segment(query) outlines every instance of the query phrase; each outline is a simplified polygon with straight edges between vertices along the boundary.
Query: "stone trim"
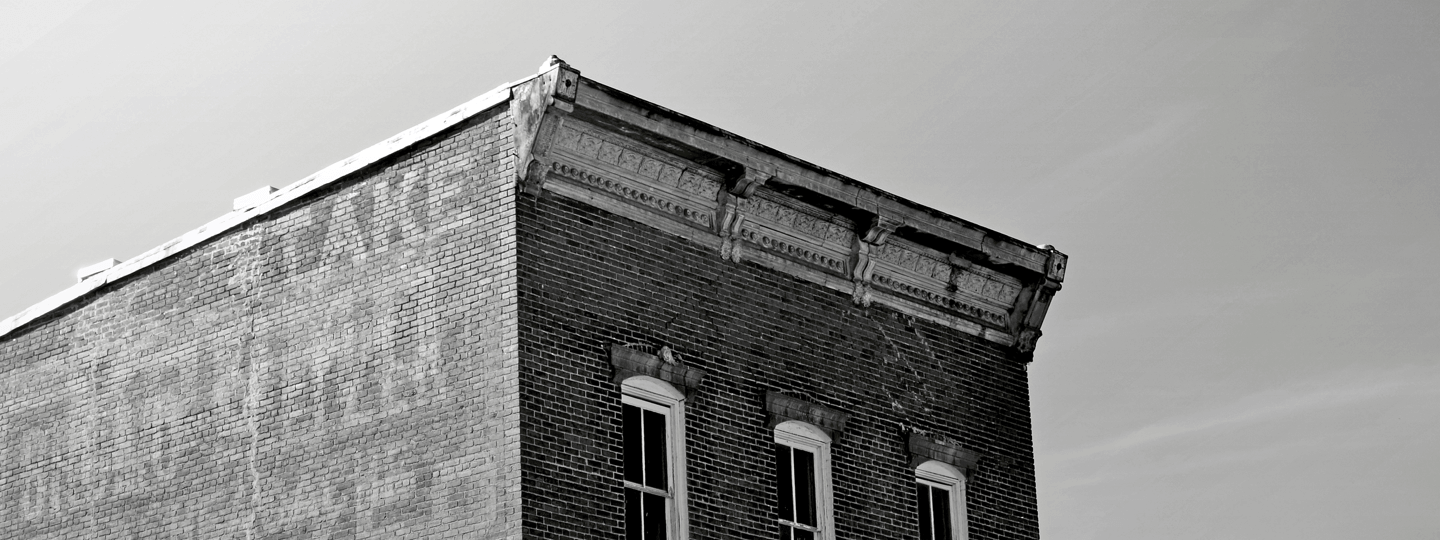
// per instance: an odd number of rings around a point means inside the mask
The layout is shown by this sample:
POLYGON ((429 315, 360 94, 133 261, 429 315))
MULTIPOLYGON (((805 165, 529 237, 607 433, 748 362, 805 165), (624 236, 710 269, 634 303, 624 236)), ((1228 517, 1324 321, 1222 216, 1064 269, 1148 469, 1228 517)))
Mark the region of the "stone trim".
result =
MULTIPOLYGON (((670 354, 659 355, 639 350, 620 344, 612 344, 610 348, 610 359, 614 372, 614 380, 617 384, 637 375, 652 377, 670 384, 687 396, 691 396, 699 387, 706 374, 701 369, 681 365, 673 361, 667 361, 665 357, 670 354)), ((664 348, 660 352, 669 353, 668 348, 664 348)))
POLYGON ((769 428, 774 428, 785 421, 797 421, 815 426, 837 441, 851 415, 840 411, 812 403, 774 391, 767 391, 765 397, 766 409, 770 416, 769 428))
POLYGON ((953 466, 962 471, 969 478, 980 458, 980 454, 973 450, 966 449, 957 445, 942 443, 923 435, 911 433, 908 440, 908 449, 911 456, 909 467, 913 470, 926 461, 935 460, 953 466))
POLYGON ((738 165, 748 171, 759 171, 755 178, 765 177, 764 185, 800 189, 849 206, 851 211, 893 218, 924 234, 941 238, 974 251, 995 265, 1023 268, 1037 274, 1045 274, 1049 255, 1038 247, 936 211, 736 135, 719 128, 645 101, 582 76, 575 104, 577 113, 592 118, 602 118, 626 133, 638 134, 667 146, 684 149, 689 153, 712 156, 738 165))

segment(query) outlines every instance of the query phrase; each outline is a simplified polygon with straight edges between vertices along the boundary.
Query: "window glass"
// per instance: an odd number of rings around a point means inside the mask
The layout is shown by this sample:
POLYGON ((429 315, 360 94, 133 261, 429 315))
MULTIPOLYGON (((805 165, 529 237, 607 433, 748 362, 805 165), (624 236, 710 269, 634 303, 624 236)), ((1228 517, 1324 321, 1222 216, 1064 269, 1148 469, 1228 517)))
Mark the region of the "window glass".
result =
POLYGON ((952 540, 952 527, 950 494, 950 489, 933 484, 922 480, 917 482, 917 510, 920 520, 920 540, 952 540))
POLYGON ((636 404, 625 403, 623 407, 623 429, 625 460, 627 539, 644 540, 660 540, 666 538, 667 504, 670 495, 668 491, 666 439, 667 415, 653 410, 647 410, 636 404))
POLYGON ((917 469, 916 490, 916 506, 919 523, 919 540, 962 540, 966 538, 964 510, 964 480, 959 471, 948 465, 935 461, 930 461, 920 465, 917 469))
POLYGON ((788 540, 831 540, 829 509, 828 436, 813 427, 787 421, 776 428, 775 459, 776 505, 780 539, 788 540))
POLYGON ((684 487, 683 395, 667 384, 653 379, 635 377, 622 382, 622 416, 621 420, 625 497, 625 539, 630 540, 665 540, 686 538, 685 498, 684 487))
POLYGON ((645 474, 644 485, 664 490, 668 489, 666 467, 666 420, 665 415, 652 411, 643 411, 644 422, 643 426, 645 474))

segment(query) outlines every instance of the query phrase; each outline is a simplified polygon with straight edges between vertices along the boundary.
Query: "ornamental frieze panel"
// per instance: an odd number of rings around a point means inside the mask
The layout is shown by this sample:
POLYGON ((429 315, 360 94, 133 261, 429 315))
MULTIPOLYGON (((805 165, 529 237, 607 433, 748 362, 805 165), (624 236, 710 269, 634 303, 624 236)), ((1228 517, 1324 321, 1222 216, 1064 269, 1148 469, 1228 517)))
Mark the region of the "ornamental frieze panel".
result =
POLYGON ((1006 313, 962 297, 932 290, 926 287, 918 286, 901 279, 897 279, 893 276, 878 272, 873 277, 873 282, 877 285, 912 298, 927 302, 990 324, 1002 328, 1008 326, 1008 317, 1006 313))
POLYGON ((846 270, 844 257, 833 250, 823 249, 812 243, 763 227, 746 225, 741 227, 740 238, 755 247, 799 261, 824 268, 837 274, 844 274, 846 270))
POLYGON ((732 199, 739 215, 743 217, 738 235, 753 248, 758 248, 841 275, 847 275, 847 262, 855 237, 851 224, 843 218, 812 208, 800 208, 780 202, 767 193, 759 192, 750 197, 732 199))
POLYGON ((950 257, 900 238, 891 238, 887 243, 874 249, 875 257, 894 268, 906 269, 918 277, 936 279, 941 286, 982 298, 999 306, 1009 307, 1014 304, 1021 288, 1019 281, 1012 277, 986 268, 968 263, 952 264, 950 257))
POLYGON ((667 191, 673 190, 682 197, 698 201, 713 202, 722 184, 720 176, 684 160, 604 132, 579 122, 571 122, 562 127, 556 137, 555 147, 563 154, 581 158, 580 162, 622 175, 631 175, 647 184, 655 185, 667 191))
POLYGON ((748 220, 760 222, 781 230, 792 230, 800 235, 806 236, 818 243, 829 244, 835 249, 848 251, 855 235, 851 225, 840 217, 815 215, 758 195, 754 197, 738 200, 738 207, 748 220))
POLYGON ((895 238, 873 248, 874 255, 877 259, 910 271, 918 275, 934 279, 947 284, 951 276, 951 266, 947 260, 939 260, 920 253, 912 248, 904 246, 902 240, 895 238))
POLYGON ((702 210, 694 205, 671 200, 662 194, 655 193, 634 182, 594 173, 566 163, 555 162, 550 172, 556 176, 574 181, 580 184, 600 191, 630 203, 644 207, 681 220, 707 230, 713 226, 713 211, 709 209, 702 210))
POLYGON ((1008 326, 1008 314, 1020 291, 1019 283, 1013 278, 916 244, 901 238, 891 237, 885 243, 871 247, 871 253, 876 263, 872 282, 896 293, 945 308, 999 327, 1008 326))

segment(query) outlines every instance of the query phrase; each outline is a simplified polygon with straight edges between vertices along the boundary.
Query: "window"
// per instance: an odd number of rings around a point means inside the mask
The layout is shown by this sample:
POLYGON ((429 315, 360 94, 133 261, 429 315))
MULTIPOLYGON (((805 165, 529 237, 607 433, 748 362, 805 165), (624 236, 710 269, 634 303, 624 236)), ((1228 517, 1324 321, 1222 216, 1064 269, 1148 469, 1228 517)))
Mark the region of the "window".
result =
POLYGON ((626 540, 680 540, 686 538, 687 524, 685 495, 683 394, 667 383, 645 376, 633 376, 622 382, 622 410, 626 540))
POLYGON ((829 540, 834 538, 831 510, 830 459, 830 437, 816 427, 798 421, 785 421, 775 428, 775 459, 777 490, 777 511, 781 540, 829 540))
POLYGON ((920 540, 965 540, 967 537, 964 499, 965 495, 964 477, 954 467, 932 460, 920 464, 916 470, 916 503, 919 520, 920 540))

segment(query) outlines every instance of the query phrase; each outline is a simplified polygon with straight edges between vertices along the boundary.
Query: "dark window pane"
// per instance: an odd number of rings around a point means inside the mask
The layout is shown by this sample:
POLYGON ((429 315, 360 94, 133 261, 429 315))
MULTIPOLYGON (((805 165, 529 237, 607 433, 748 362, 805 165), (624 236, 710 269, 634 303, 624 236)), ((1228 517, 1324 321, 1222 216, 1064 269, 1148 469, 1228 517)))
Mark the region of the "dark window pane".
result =
POLYGON ((641 492, 630 489, 625 489, 626 507, 626 540, 643 540, 642 535, 642 525, 641 492))
POLYGON ((625 480, 637 483, 643 483, 643 460, 641 414, 641 409, 632 405, 623 405, 623 435, 625 470, 625 480))
POLYGON ((785 525, 780 525, 780 536, 781 540, 793 540, 793 535, 790 527, 785 525))
POLYGON ((794 455, 796 522, 807 525, 817 526, 818 522, 816 518, 816 482, 814 454, 798 449, 793 449, 794 455))
POLYGON ((935 536, 936 540, 951 540, 951 525, 949 491, 944 489, 935 488, 931 490, 932 494, 932 502, 936 535, 935 536))
POLYGON ((920 540, 933 540, 931 504, 930 499, 930 488, 928 485, 916 483, 917 503, 917 508, 919 516, 920 534, 920 540))
POLYGON ((645 531, 644 540, 664 540, 666 535, 666 498, 651 494, 644 494, 644 513, 645 531))
POLYGON ((813 540, 815 536, 813 532, 798 528, 794 528, 794 536, 795 540, 813 540))
POLYGON ((794 495, 792 490, 793 482, 790 447, 776 443, 775 447, 777 472, 776 479, 778 491, 778 505, 777 509, 779 518, 794 522, 793 499, 794 495))
POLYGON ((668 491, 668 484, 666 470, 666 420, 664 415, 656 412, 647 410, 643 412, 644 418, 645 458, 645 480, 644 485, 668 491))

